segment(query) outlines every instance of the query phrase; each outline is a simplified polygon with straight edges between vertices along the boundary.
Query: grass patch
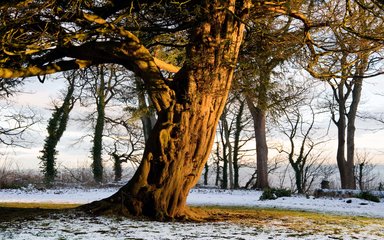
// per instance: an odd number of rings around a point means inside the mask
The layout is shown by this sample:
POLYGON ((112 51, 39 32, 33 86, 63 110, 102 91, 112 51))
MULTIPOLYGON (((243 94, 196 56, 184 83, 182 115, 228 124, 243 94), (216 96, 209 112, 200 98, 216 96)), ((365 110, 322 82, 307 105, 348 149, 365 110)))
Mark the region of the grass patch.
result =
POLYGON ((1 202, 0 204, 0 208, 26 208, 45 209, 57 209, 57 210, 61 209, 65 209, 74 208, 80 206, 80 204, 70 204, 50 203, 27 203, 21 202, 23 203, 15 202, 1 202))
POLYGON ((366 200, 371 201, 378 203, 380 203, 380 198, 376 196, 369 192, 365 191, 364 191, 360 193, 355 196, 355 197, 366 200))
POLYGON ((210 207, 198 207, 209 212, 213 220, 232 222, 238 224, 255 227, 259 227, 262 229, 277 228, 303 236, 319 234, 325 236, 331 236, 343 239, 343 236, 352 236, 362 234, 372 234, 378 236, 384 227, 384 220, 379 218, 374 218, 354 216, 344 216, 320 213, 301 211, 277 209, 269 209, 238 207, 230 207, 212 206, 210 207))

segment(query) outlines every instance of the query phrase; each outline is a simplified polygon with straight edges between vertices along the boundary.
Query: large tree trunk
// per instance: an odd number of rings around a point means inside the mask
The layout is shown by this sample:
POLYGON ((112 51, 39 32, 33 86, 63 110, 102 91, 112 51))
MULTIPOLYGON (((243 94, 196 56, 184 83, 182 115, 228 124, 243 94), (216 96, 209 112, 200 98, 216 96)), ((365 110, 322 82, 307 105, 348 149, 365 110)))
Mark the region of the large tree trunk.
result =
MULTIPOLYGON (((114 213, 130 215, 144 215, 161 220, 188 217, 190 213, 185 206, 189 191, 198 181, 208 157, 213 143, 217 125, 227 98, 239 49, 244 34, 244 24, 241 20, 245 15, 250 1, 225 1, 205 1, 206 6, 201 8, 205 20, 190 33, 191 41, 186 54, 188 61, 184 66, 175 76, 173 82, 168 84, 169 89, 160 82, 157 86, 165 86, 160 89, 148 89, 154 104, 158 112, 158 119, 146 144, 142 161, 132 179, 116 193, 108 198, 83 207, 88 210, 95 213, 114 213), (238 7, 242 9, 234 9, 238 7)), ((146 67, 149 65, 141 65, 138 67, 146 67)))

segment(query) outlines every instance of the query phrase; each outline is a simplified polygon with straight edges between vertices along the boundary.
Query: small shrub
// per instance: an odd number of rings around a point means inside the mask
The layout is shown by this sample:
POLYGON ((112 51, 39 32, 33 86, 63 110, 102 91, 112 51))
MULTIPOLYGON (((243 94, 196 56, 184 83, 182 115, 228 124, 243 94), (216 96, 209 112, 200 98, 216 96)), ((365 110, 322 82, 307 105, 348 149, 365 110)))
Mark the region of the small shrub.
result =
POLYGON ((355 196, 355 197, 366 200, 379 203, 380 202, 380 198, 367 191, 364 191, 360 193, 355 196))
POLYGON ((277 197, 277 198, 282 197, 290 197, 291 195, 292 194, 290 189, 286 189, 280 188, 282 189, 275 189, 275 193, 277 197))
POLYGON ((259 200, 274 200, 280 197, 290 197, 291 195, 291 191, 288 189, 280 189, 272 188, 268 188, 264 190, 262 195, 261 196, 259 200))
POLYGON ((268 189, 265 189, 260 197, 259 201, 260 200, 275 200, 277 198, 275 194, 274 194, 272 189, 270 188, 266 188, 268 189))

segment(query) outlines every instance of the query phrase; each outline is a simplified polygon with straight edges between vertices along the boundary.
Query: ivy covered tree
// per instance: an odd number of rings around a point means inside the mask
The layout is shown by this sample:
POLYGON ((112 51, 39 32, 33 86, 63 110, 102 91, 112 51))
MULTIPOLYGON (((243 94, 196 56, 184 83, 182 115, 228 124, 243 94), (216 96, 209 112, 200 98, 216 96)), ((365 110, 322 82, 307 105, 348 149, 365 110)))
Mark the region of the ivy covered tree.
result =
POLYGON ((103 155, 105 149, 104 138, 110 133, 106 132, 107 122, 111 122, 115 118, 121 118, 115 109, 121 108, 118 110, 124 113, 127 107, 127 102, 132 101, 132 99, 136 99, 135 94, 130 85, 130 81, 126 81, 133 77, 122 68, 115 64, 109 64, 107 65, 102 65, 94 66, 84 69, 79 77, 79 82, 83 89, 81 95, 81 106, 85 107, 92 110, 85 117, 78 119, 80 121, 86 124, 93 133, 91 142, 92 142, 91 154, 92 162, 91 167, 93 174, 94 181, 99 184, 103 182, 104 178, 104 170, 103 155))
POLYGON ((69 118, 69 115, 74 106, 76 99, 74 96, 75 86, 75 82, 76 74, 72 73, 65 77, 68 83, 67 88, 64 94, 65 95, 63 101, 59 106, 55 105, 53 110, 52 115, 48 123, 47 129, 48 135, 45 140, 43 150, 39 151, 43 154, 39 158, 41 161, 41 170, 44 175, 44 181, 47 186, 51 185, 54 181, 57 174, 56 163, 56 158, 57 152, 56 148, 62 136, 66 129, 69 118))

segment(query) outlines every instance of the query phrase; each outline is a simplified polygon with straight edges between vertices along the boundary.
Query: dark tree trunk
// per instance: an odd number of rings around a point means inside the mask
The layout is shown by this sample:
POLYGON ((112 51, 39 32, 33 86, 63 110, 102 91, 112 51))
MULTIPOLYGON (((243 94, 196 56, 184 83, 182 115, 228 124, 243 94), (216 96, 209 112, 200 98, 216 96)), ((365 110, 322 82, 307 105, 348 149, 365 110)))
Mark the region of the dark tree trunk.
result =
MULTIPOLYGON (((115 194, 106 199, 84 206, 88 210, 95 213, 111 213, 143 215, 162 220, 178 218, 193 217, 192 213, 186 209, 186 202, 189 191, 198 181, 210 153, 219 119, 225 105, 232 79, 234 69, 244 31, 244 25, 242 19, 247 12, 244 7, 248 8, 251 1, 205 1, 206 6, 201 8, 205 20, 190 33, 190 45, 186 53, 188 61, 180 71, 176 74, 172 83, 167 86, 160 80, 148 90, 158 113, 158 119, 147 142, 141 163, 132 179, 115 194)), ((137 67, 148 67, 144 64, 137 67)))
MULTIPOLYGON (((356 189, 356 185, 354 171, 354 163, 353 156, 348 159, 345 158, 346 134, 346 117, 341 115, 337 124, 338 130, 338 139, 337 158, 338 168, 340 173, 341 187, 343 189, 356 189)), ((347 149, 347 157, 348 155, 348 151, 353 151, 352 147, 351 142, 347 145, 351 148, 347 149)))
POLYGON ((114 181, 117 182, 121 181, 122 177, 122 167, 121 156, 115 152, 111 154, 113 155, 112 156, 114 161, 114 181))
POLYGON ((100 82, 96 88, 97 104, 96 102, 97 110, 97 116, 96 123, 94 131, 94 135, 92 151, 92 159, 93 157, 92 169, 94 177, 95 183, 102 183, 103 179, 103 174, 102 151, 102 142, 105 120, 105 107, 106 103, 105 96, 105 88, 104 71, 102 66, 100 69, 100 82))
POLYGON ((346 126, 345 112, 344 109, 345 105, 339 103, 340 107, 339 106, 340 117, 337 123, 338 133, 338 138, 337 157, 336 155, 337 159, 338 168, 340 173, 341 187, 343 189, 354 189, 353 183, 354 179, 353 166, 351 169, 347 164, 347 162, 345 158, 345 142, 346 130, 345 132, 346 126), (340 114, 344 113, 344 115, 340 114))
POLYGON ((204 185, 208 185, 208 181, 209 171, 209 167, 208 163, 205 164, 204 179, 204 185))
MULTIPOLYGON (((355 143, 354 143, 356 127, 355 128, 355 123, 357 112, 358 105, 360 101, 361 97, 362 86, 363 80, 362 75, 363 77, 364 70, 360 70, 358 74, 362 74, 353 79, 352 101, 351 104, 350 109, 347 116, 348 121, 347 128, 347 167, 348 171, 352 170, 353 173, 350 173, 349 180, 351 184, 350 189, 356 189, 356 181, 354 173, 355 163, 354 165, 355 147, 355 143)), ((367 64, 367 60, 363 61, 363 66, 359 67, 365 69, 367 64)))
POLYGON ((234 183, 233 187, 236 189, 240 188, 239 181, 239 167, 240 169, 239 163, 240 139, 240 135, 243 129, 242 121, 245 103, 243 100, 239 100, 240 104, 236 117, 235 126, 234 142, 233 153, 233 163, 234 179, 234 183))
MULTIPOLYGON (((226 117, 226 111, 225 109, 223 113, 221 116, 220 125, 219 123, 220 129, 220 137, 222 148, 222 156, 221 158, 223 162, 222 173, 222 177, 221 188, 223 189, 227 189, 228 187, 228 175, 230 163, 231 150, 230 145, 227 138, 226 137, 228 134, 228 129, 226 117)), ((218 158, 220 159, 220 157, 218 154, 218 158)))
POLYGON ((221 187, 223 189, 227 189, 228 187, 228 154, 227 152, 228 150, 226 142, 224 135, 225 134, 224 121, 226 121, 225 116, 225 109, 224 112, 221 116, 221 119, 219 124, 220 134, 220 141, 222 149, 222 153, 221 154, 218 150, 217 155, 218 153, 217 158, 223 161, 222 175, 220 188, 221 187))
POLYGON ((217 161, 215 162, 216 166, 216 171, 215 186, 219 187, 220 183, 220 172, 221 174, 220 168, 221 170, 220 161, 219 144, 220 143, 216 142, 217 143, 216 150, 217 161))
MULTIPOLYGON (((334 89, 334 94, 338 93, 339 115, 339 119, 336 123, 338 130, 338 139, 337 160, 341 181, 341 189, 356 189, 356 184, 354 160, 354 153, 355 147, 354 143, 355 133, 355 123, 358 107, 361 97, 362 86, 364 73, 368 64, 368 56, 365 54, 361 54, 360 61, 356 66, 355 74, 350 83, 346 84, 347 78, 341 80, 337 93, 334 89), (348 113, 346 111, 346 97, 352 92, 351 102, 348 113), (344 93, 344 86, 347 90, 347 93, 344 93), (345 156, 345 147, 346 149, 346 159, 345 156)), ((346 77, 347 73, 344 74, 346 77)))
MULTIPOLYGON (((339 118, 336 124, 338 129, 338 135, 337 160, 338 168, 340 173, 341 187, 343 189, 355 189, 354 171, 353 162, 351 167, 351 162, 348 163, 345 157, 346 156, 345 152, 346 144, 346 127, 347 123, 346 112, 346 103, 347 99, 345 97, 344 89, 347 78, 342 78, 337 90, 338 102, 338 108, 339 118)), ((351 160, 353 159, 348 159, 351 160)))
POLYGON ((247 97, 247 103, 253 119, 254 125, 256 144, 257 170, 256 168, 257 173, 256 178, 257 176, 255 188, 260 189, 269 188, 268 175, 268 148, 266 138, 266 112, 260 108, 255 106, 253 102, 247 97))
POLYGON ((227 119, 226 119, 223 121, 224 133, 225 149, 227 149, 227 153, 225 158, 227 161, 228 170, 229 188, 233 190, 233 150, 232 145, 230 139, 230 128, 229 128, 227 119))
POLYGON ((363 162, 364 163, 360 163, 358 166, 358 174, 357 179, 358 177, 358 182, 359 188, 361 191, 365 189, 364 186, 364 180, 363 182, 364 175, 364 171, 363 173, 365 163, 363 162))
POLYGON ((269 187, 268 178, 268 148, 266 138, 266 113, 260 109, 257 109, 255 124, 255 138, 258 144, 257 145, 257 160, 258 158, 257 165, 257 177, 256 188, 263 189, 263 188, 267 188, 269 187))

